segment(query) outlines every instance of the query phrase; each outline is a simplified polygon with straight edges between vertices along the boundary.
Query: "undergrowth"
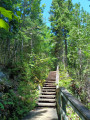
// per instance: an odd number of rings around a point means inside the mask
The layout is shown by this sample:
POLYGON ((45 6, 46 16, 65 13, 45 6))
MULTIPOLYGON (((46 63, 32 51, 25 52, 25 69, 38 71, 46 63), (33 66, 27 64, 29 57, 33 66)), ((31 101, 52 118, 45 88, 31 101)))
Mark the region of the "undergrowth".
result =
POLYGON ((8 87, 8 89, 6 84, 6 87, 4 84, 1 86, 0 87, 3 87, 0 92, 0 120, 19 120, 23 118, 30 110, 34 109, 34 108, 37 104, 37 99, 39 94, 38 85, 42 86, 45 81, 46 76, 47 78, 48 73, 50 70, 50 66, 53 66, 53 62, 49 57, 47 58, 42 59, 34 54, 31 56, 29 56, 29 60, 23 59, 23 62, 20 62, 12 64, 12 62, 6 65, 5 72, 7 72, 9 77, 8 84, 10 85, 11 82, 11 87, 8 87), (9 90, 5 90, 5 86, 6 88, 9 90), (34 61, 32 60, 33 58, 34 60, 34 61), (9 82, 10 80, 10 84, 9 82))
MULTIPOLYGON (((60 64, 60 72, 59 77, 60 75, 59 85, 60 87, 64 87, 75 97, 81 101, 84 105, 90 109, 90 105, 87 101, 87 95, 85 91, 83 90, 84 84, 83 82, 81 85, 81 81, 79 81, 76 79, 74 78, 76 78, 75 73, 76 72, 72 70, 73 76, 70 76, 68 71, 70 70, 66 69, 65 68, 63 64, 60 64)), ((82 120, 80 118, 73 110, 70 106, 67 106, 67 114, 70 120, 72 119, 75 120, 82 120)))

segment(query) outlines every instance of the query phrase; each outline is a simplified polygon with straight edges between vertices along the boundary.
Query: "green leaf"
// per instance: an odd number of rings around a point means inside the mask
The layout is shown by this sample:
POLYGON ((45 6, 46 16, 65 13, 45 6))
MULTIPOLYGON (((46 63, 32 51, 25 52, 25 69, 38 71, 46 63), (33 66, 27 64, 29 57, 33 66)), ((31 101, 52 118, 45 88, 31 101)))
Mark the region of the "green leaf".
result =
POLYGON ((20 17, 18 17, 15 15, 14 14, 14 19, 16 19, 19 23, 20 21, 20 17))
POLYGON ((4 107, 2 103, 0 103, 0 108, 3 109, 4 109, 4 107))
POLYGON ((21 11, 18 11, 16 12, 18 16, 21 16, 21 11))
POLYGON ((9 29, 9 25, 2 19, 0 19, 0 28, 3 28, 8 31, 9 29))
MULTIPOLYGON (((10 22, 13 18, 14 16, 14 20, 15 18, 18 22, 19 20, 19 19, 16 15, 15 16, 13 12, 5 9, 6 8, 0 7, 0 10, 1 14, 2 14, 9 19, 10 22)), ((17 15, 20 16, 21 16, 21 12, 19 11, 17 11, 17 15)))
POLYGON ((13 12, 5 9, 6 8, 0 7, 0 10, 1 14, 2 14, 6 17, 10 19, 8 20, 12 20, 12 18, 13 12))

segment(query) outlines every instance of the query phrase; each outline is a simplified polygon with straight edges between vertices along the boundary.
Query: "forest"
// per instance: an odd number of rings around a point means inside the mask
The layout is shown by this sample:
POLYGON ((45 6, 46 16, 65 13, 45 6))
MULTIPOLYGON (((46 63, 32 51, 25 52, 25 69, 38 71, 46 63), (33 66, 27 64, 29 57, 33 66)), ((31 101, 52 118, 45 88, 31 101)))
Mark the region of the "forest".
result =
POLYGON ((52 2, 49 13, 50 15, 49 21, 51 22, 51 27, 48 27, 43 21, 43 12, 45 7, 44 3, 41 7, 41 0, 1 0, 0 3, 0 120, 19 120, 23 118, 26 114, 36 106, 37 99, 39 94, 38 85, 42 86, 50 71, 56 70, 56 66, 59 65, 60 69, 60 80, 59 85, 64 87, 67 89, 76 97, 87 107, 90 109, 90 94, 89 96, 90 88, 90 65, 89 67, 90 61, 90 13, 86 12, 83 8, 80 7, 80 3, 73 4, 71 0, 52 0, 52 2))

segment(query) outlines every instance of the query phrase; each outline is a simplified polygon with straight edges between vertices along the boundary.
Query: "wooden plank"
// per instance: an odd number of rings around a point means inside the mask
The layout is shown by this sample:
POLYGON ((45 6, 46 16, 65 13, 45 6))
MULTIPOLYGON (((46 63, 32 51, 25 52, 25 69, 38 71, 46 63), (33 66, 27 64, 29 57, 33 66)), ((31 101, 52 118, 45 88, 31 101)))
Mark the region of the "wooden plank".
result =
POLYGON ((55 98, 55 95, 41 95, 38 97, 43 98, 55 98))
MULTIPOLYGON (((82 120, 90 120, 90 110, 89 110, 79 101, 69 93, 66 89, 62 87, 58 88, 59 74, 59 66, 57 66, 56 79, 57 88, 56 91, 56 98, 57 108, 59 105, 60 109, 61 111, 61 115, 62 113, 64 117, 66 113, 64 112, 66 112, 64 104, 62 105, 60 105, 62 103, 64 102, 62 101, 63 99, 65 104, 67 104, 65 103, 69 104, 73 109, 80 117, 82 120), (62 109, 60 106, 64 106, 63 107, 62 109), (59 104, 59 102, 60 100, 61 103, 59 104), (60 98, 58 96, 59 94, 60 98), (60 99, 61 97, 62 99, 60 99), (65 102, 66 100, 66 103, 65 102)), ((60 120, 62 119, 61 117, 60 120)))
POLYGON ((62 96, 67 99, 68 104, 69 103, 70 103, 70 104, 75 111, 76 113, 77 111, 77 113, 81 118, 86 120, 90 120, 90 110, 89 110, 79 101, 69 93, 66 89, 61 87, 60 90, 63 94, 62 96), (69 101, 69 102, 68 102, 68 101, 69 101))
POLYGON ((55 92, 41 92, 42 95, 55 95, 57 93, 55 92))
POLYGON ((38 106, 45 107, 55 107, 56 105, 56 103, 38 103, 38 106))
POLYGON ((57 90, 53 89, 42 89, 42 91, 49 92, 50 91, 51 92, 55 92, 57 90))
POLYGON ((50 102, 55 102, 55 99, 47 99, 43 98, 45 99, 41 98, 41 100, 39 97, 38 101, 50 102))
POLYGON ((41 89, 56 89, 56 87, 44 87, 41 89))
POLYGON ((57 65, 56 78, 56 88, 59 88, 59 65, 57 65))
POLYGON ((60 106, 60 112, 64 118, 65 120, 69 120, 66 114, 62 108, 60 106))

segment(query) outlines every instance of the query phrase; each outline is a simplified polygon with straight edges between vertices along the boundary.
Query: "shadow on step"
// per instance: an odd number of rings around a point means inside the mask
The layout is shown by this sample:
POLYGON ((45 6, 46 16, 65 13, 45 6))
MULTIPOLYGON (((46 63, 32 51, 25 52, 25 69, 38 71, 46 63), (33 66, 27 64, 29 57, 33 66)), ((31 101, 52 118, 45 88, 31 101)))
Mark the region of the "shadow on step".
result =
POLYGON ((58 120, 57 117, 55 113, 55 109, 45 108, 35 108, 37 109, 33 110, 27 114, 28 115, 21 120, 43 120, 41 119, 46 120, 58 120), (54 114, 55 114, 55 115, 54 116, 54 114))
POLYGON ((25 118, 21 120, 27 120, 31 119, 36 116, 37 117, 38 116, 42 116, 42 112, 43 113, 47 112, 47 110, 37 111, 39 109, 34 109, 36 110, 32 110, 32 111, 28 113, 26 117, 23 117, 25 118))

